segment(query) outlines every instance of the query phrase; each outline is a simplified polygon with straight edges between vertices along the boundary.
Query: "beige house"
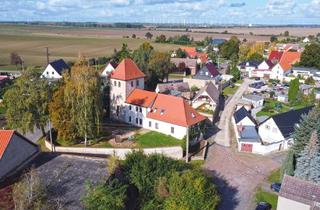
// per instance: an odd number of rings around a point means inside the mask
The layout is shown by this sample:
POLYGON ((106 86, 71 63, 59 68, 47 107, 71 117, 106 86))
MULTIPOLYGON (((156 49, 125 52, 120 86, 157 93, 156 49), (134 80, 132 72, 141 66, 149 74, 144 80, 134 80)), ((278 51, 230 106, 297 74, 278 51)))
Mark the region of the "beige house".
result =
POLYGON ((298 178, 285 175, 281 187, 279 194, 277 206, 277 210, 320 210, 320 185, 315 183, 303 180, 298 178))

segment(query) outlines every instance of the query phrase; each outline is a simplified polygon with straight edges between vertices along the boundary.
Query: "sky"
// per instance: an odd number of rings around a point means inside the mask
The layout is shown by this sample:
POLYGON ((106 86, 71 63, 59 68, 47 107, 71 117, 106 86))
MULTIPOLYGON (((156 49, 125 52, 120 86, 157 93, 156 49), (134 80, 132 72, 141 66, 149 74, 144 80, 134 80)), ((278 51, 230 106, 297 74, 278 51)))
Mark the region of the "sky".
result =
POLYGON ((159 23, 187 23, 228 24, 274 24, 278 25, 287 24, 320 24, 320 0, 0 0, 0 21, 59 21, 82 22, 90 21, 95 22, 136 22, 159 23))

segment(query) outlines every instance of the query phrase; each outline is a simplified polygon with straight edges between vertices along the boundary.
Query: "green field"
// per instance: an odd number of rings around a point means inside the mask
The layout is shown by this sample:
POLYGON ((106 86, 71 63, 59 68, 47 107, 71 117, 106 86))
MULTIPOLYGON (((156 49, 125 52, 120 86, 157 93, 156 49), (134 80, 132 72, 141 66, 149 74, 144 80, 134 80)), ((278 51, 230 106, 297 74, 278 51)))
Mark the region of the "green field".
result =
MULTIPOLYGON (((133 38, 123 38, 123 32, 120 30, 111 32, 119 34, 113 35, 108 35, 104 36, 100 31, 95 31, 84 28, 76 28, 74 29, 58 27, 43 27, 21 26, 0 25, 0 69, 15 69, 14 65, 7 67, 10 63, 10 53, 15 52, 22 56, 26 66, 33 66, 40 65, 42 66, 46 64, 46 47, 49 47, 50 51, 50 60, 61 58, 65 59, 66 61, 75 60, 80 53, 88 57, 99 57, 111 55, 114 51, 114 49, 120 49, 123 43, 127 43, 130 49, 134 50, 141 44, 147 40, 143 38, 131 39, 133 38)), ((152 43, 155 49, 161 51, 167 51, 179 48, 179 45, 166 44, 152 43)))

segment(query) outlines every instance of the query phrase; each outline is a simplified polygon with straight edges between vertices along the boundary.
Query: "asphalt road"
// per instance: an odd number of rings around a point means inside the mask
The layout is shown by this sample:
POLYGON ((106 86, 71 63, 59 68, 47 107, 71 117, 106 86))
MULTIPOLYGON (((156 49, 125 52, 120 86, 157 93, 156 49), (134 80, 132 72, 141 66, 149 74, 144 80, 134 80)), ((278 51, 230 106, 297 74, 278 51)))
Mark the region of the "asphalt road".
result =
POLYGON ((230 147, 231 143, 230 125, 232 116, 236 105, 241 98, 244 93, 248 88, 249 84, 253 81, 246 79, 244 81, 237 90, 236 92, 231 98, 225 106, 220 116, 220 121, 219 119, 218 127, 219 131, 217 133, 215 137, 215 142, 220 145, 228 147, 230 147))

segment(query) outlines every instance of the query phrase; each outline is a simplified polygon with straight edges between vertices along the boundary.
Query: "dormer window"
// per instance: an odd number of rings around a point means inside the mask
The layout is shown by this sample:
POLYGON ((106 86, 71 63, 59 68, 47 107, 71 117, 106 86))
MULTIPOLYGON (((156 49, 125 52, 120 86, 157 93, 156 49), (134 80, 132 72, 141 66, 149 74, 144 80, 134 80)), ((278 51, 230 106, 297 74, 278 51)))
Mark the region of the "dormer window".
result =
POLYGON ((191 113, 192 118, 195 118, 196 117, 194 113, 191 113))
POLYGON ((163 115, 165 111, 163 108, 160 113, 160 115, 163 115))
POLYGON ((157 108, 156 107, 153 111, 155 114, 157 112, 157 108))

